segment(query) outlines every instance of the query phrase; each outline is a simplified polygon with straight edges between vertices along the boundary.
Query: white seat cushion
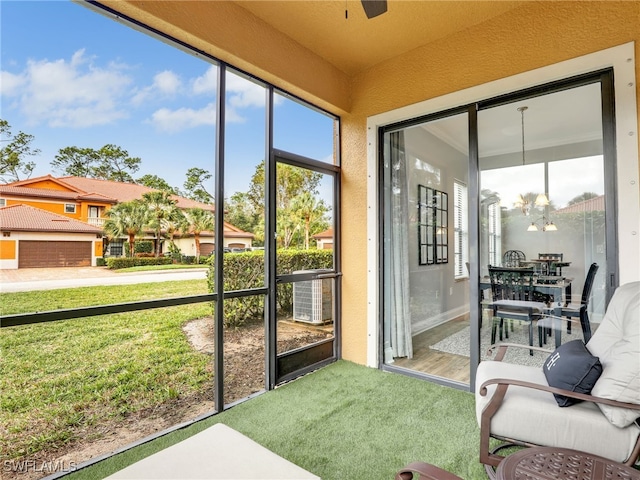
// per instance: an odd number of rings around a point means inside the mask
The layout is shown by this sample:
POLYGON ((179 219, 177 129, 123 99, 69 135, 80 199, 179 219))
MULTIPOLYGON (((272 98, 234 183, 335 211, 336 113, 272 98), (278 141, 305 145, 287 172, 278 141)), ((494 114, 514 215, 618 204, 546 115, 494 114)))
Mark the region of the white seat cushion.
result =
MULTIPOLYGON (((539 445, 574 449, 591 453, 620 462, 625 461, 630 455, 640 432, 640 428, 634 424, 624 428, 619 428, 611 424, 594 403, 584 402, 568 407, 562 408, 558 406, 552 394, 522 387, 510 386, 500 408, 491 420, 491 433, 497 435, 539 445)), ((489 386, 487 395, 483 397, 479 393, 480 386, 489 379, 504 378, 525 381, 547 386, 547 382, 541 367, 533 367, 510 364, 505 362, 483 361, 478 367, 476 378, 476 414, 479 425, 482 411, 495 391, 496 385, 489 386)))
MULTIPOLYGON (((592 391, 592 395, 619 401, 640 404, 640 282, 632 282, 619 287, 612 298, 600 327, 596 331, 587 346, 592 355, 598 356, 603 366, 603 372, 592 391)), ((640 415, 640 410, 625 409, 603 405, 599 405, 602 411, 612 424, 618 427, 625 427, 632 424, 640 415)))

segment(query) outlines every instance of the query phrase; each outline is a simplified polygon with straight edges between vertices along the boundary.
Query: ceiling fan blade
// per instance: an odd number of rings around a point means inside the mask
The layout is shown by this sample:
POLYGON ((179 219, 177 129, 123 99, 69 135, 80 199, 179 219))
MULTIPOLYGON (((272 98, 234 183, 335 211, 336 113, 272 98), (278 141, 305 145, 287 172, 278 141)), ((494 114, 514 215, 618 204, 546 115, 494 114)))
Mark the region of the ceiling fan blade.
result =
POLYGON ((368 19, 370 19, 380 15, 387 11, 387 0, 361 0, 361 2, 368 19))

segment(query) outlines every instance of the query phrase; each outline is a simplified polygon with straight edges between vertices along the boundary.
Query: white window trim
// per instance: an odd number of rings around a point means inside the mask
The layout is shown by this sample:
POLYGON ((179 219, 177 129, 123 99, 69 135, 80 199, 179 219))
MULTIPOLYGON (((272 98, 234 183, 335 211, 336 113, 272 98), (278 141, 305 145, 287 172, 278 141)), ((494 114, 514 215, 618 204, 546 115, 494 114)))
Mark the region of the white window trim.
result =
POLYGON ((65 203, 64 208, 64 212, 70 214, 75 214, 77 210, 77 205, 73 203, 65 203), (72 207, 72 209, 69 209, 69 207, 72 207))
POLYGON ((5 207, 6 205, 6 199, 4 198, 0 198, 0 207, 5 207))
POLYGON ((619 265, 619 283, 623 284, 640 279, 640 203, 638 161, 638 131, 635 86, 635 66, 634 41, 624 44, 463 90, 369 117, 367 121, 367 288, 367 330, 368 334, 367 353, 367 366, 378 368, 379 330, 379 260, 378 255, 380 240, 378 236, 378 128, 386 125, 486 99, 525 88, 607 68, 614 67, 614 77, 616 121, 617 175, 617 200, 619 205, 626 205, 618 210, 618 230, 619 256, 626 260, 619 265))
POLYGON ((468 210, 469 209, 468 200, 468 185, 464 182, 454 178, 454 196, 454 210, 454 280, 461 280, 470 277, 465 264, 469 261, 469 256, 468 252, 469 248, 468 210), (457 232, 460 235, 461 245, 455 240, 457 232), (460 197, 462 203, 458 206, 458 198, 460 197), (459 195, 457 191, 459 188, 463 190, 459 195))

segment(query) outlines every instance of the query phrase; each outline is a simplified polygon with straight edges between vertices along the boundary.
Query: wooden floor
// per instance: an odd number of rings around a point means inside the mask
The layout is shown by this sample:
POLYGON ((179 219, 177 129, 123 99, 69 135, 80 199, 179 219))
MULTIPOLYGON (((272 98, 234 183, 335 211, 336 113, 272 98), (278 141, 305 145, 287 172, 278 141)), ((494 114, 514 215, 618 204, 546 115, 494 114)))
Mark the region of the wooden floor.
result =
MULTIPOLYGON (((404 368, 467 384, 470 384, 470 358, 466 356, 451 354, 431 349, 430 346, 435 344, 447 337, 456 333, 469 325, 469 320, 467 316, 449 321, 442 325, 433 328, 413 337, 413 359, 395 358, 393 365, 404 368)), ((598 323, 591 323, 592 333, 596 331, 598 323)))
POLYGON ((413 338, 413 359, 401 358, 395 360, 393 365, 464 383, 470 384, 470 357, 446 353, 430 349, 430 346, 459 331, 469 325, 468 317, 461 317, 460 319, 452 320, 418 335, 413 338))

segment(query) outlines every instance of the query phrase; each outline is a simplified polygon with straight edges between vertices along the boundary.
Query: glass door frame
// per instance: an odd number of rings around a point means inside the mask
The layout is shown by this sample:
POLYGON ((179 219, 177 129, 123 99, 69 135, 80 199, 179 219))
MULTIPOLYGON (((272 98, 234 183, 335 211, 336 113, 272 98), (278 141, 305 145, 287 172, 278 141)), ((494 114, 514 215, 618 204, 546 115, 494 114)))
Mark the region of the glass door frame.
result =
MULTIPOLYGON (((385 218, 384 187, 384 134, 390 131, 443 117, 454 112, 467 111, 469 126, 469 182, 468 186, 469 206, 470 313, 471 334, 469 391, 475 391, 475 376, 480 357, 479 347, 480 339, 479 335, 481 310, 479 282, 480 276, 479 260, 480 232, 480 194, 478 128, 477 111, 582 86, 597 83, 601 84, 602 131, 605 195, 606 222, 605 226, 607 274, 605 300, 607 305, 619 283, 617 201, 617 167, 615 103, 613 68, 609 67, 541 84, 466 104, 456 109, 449 109, 378 127, 377 134, 378 203, 381 207, 378 214, 378 261, 381 266, 380 271, 385 272, 384 251, 384 224, 385 218)), ((378 312, 378 368, 428 379, 437 383, 459 388, 458 383, 425 374, 395 367, 384 363, 384 298, 380 297, 378 312)), ((378 276, 379 292, 383 292, 385 274, 378 276)))
MULTIPOLYGON (((477 114, 475 104, 471 104, 443 110, 433 113, 412 118, 389 124, 378 128, 377 175, 378 180, 377 201, 380 206, 378 215, 377 234, 379 239, 385 239, 385 220, 390 217, 389 205, 385 204, 385 190, 384 186, 385 176, 384 166, 385 140, 385 134, 425 123, 467 113, 469 125, 474 125, 477 121, 477 114)), ((385 304, 385 280, 387 273, 384 259, 385 253, 385 240, 378 242, 378 258, 381 273, 378 278, 379 304, 378 333, 378 368, 385 371, 394 372, 426 379, 434 383, 459 389, 467 390, 466 384, 426 373, 415 371, 385 363, 385 351, 384 318, 386 309, 385 304)), ((473 134, 470 126, 469 131, 469 154, 467 196, 469 212, 468 219, 468 227, 469 237, 468 242, 470 269, 478 260, 478 215, 473 213, 476 208, 479 182, 477 167, 477 140, 472 142, 473 134)), ((479 348, 479 331, 475 328, 470 328, 470 364, 477 363, 480 357, 479 348)), ((478 284, 470 281, 470 319, 477 318, 477 314, 480 310, 474 299, 474 288, 478 290, 478 284)), ((471 269, 470 280, 474 277, 471 269)))
POLYGON ((341 299, 340 224, 340 167, 277 149, 271 148, 268 163, 265 168, 267 180, 267 220, 265 245, 267 258, 267 283, 270 287, 267 299, 267 358, 268 363, 267 376, 270 390, 279 384, 336 361, 341 356, 340 321, 341 299), (276 220, 277 207, 276 200, 276 172, 278 164, 284 164, 330 176, 332 180, 333 193, 332 202, 332 225, 334 233, 333 244, 333 266, 330 272, 317 272, 281 274, 277 273, 276 220), (333 294, 333 309, 332 313, 334 334, 332 338, 308 345, 289 352, 277 354, 277 285, 330 278, 334 283, 333 294))

